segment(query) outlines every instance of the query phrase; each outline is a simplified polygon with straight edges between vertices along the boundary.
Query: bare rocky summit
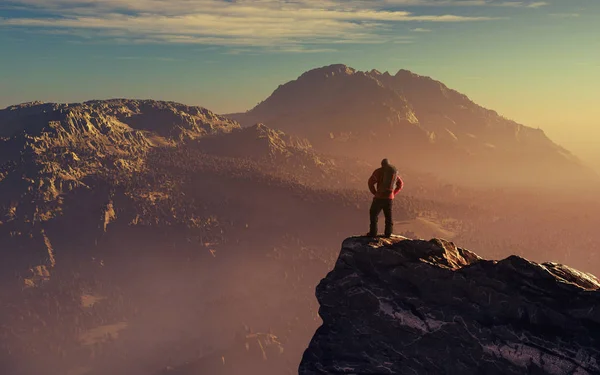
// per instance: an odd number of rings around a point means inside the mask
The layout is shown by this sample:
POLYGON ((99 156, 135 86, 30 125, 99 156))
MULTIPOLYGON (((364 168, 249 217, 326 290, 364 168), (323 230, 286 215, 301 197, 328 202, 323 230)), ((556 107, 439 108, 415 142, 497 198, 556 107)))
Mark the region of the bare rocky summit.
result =
POLYGON ((499 261, 484 260, 472 252, 444 240, 409 240, 399 237, 384 239, 353 237, 344 241, 335 267, 319 284, 316 292, 323 324, 316 332, 304 355, 299 370, 300 375, 334 374, 600 374, 600 282, 593 276, 556 263, 537 264, 516 256, 499 261))

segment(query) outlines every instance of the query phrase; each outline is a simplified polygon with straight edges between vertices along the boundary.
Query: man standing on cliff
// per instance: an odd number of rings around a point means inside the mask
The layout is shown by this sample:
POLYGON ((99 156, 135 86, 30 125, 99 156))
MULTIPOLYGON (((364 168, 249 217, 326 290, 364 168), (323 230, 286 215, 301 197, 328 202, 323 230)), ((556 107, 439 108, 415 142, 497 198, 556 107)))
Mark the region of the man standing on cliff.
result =
POLYGON ((378 228, 378 219, 379 213, 383 210, 385 218, 385 229, 384 233, 385 237, 391 237, 393 230, 392 212, 393 204, 393 200, 395 196, 403 187, 403 181, 398 175, 397 169, 389 163, 388 159, 383 159, 381 163, 381 168, 376 169, 368 180, 369 189, 374 196, 370 211, 370 229, 367 236, 373 237, 377 236, 378 228))

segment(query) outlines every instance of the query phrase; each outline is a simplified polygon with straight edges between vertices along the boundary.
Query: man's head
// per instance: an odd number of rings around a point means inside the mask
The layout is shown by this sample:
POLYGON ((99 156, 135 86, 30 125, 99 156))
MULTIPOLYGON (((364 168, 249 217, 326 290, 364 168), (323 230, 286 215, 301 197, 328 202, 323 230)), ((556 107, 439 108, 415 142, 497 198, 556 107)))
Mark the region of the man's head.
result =
POLYGON ((387 158, 383 159, 381 162, 381 166, 384 167, 389 166, 389 162, 387 158))

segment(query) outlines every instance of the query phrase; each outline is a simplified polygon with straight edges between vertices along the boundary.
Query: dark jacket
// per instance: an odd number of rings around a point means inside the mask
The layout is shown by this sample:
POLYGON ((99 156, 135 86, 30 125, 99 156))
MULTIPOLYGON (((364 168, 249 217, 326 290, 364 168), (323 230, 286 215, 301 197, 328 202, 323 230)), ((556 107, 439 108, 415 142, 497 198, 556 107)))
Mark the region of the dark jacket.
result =
POLYGON ((382 182, 384 177, 384 167, 375 170, 369 179, 368 182, 369 189, 375 198, 388 199, 393 199, 398 192, 402 190, 403 186, 403 182, 399 175, 396 175, 396 179, 393 190, 390 190, 389 187, 382 186, 382 182))

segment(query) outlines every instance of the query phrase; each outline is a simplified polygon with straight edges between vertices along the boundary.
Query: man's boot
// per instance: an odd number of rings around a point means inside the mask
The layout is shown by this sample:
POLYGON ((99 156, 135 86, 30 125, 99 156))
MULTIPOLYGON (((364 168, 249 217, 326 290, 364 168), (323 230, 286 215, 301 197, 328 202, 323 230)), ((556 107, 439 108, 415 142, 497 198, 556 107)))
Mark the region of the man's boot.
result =
POLYGON ((384 237, 389 238, 392 236, 393 230, 393 225, 386 225, 384 233, 384 237))

